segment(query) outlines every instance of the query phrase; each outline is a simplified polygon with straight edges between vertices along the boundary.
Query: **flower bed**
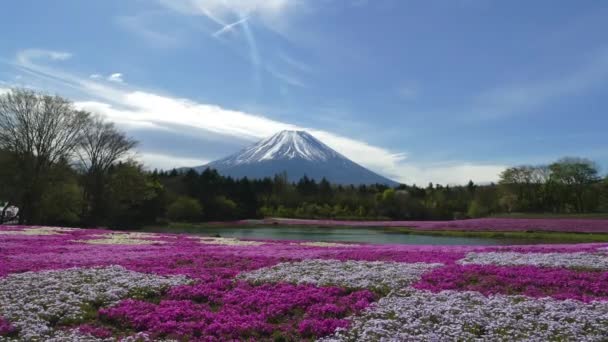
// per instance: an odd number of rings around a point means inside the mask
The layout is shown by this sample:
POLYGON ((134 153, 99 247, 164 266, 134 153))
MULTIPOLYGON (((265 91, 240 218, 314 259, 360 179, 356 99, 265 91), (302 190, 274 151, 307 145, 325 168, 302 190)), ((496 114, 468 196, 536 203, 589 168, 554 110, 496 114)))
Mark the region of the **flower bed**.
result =
POLYGON ((336 335, 321 340, 326 342, 335 341, 378 341, 382 340, 401 341, 573 341, 581 340, 594 341, 604 341, 608 332, 608 302, 585 304, 575 301, 559 301, 552 299, 531 299, 526 297, 497 295, 486 297, 476 292, 465 292, 445 291, 438 293, 413 290, 408 290, 382 299, 374 307, 355 319, 350 329, 339 331, 336 335))
POLYGON ((279 218, 267 220, 270 223, 274 223, 286 225, 336 226, 363 227, 409 227, 421 230, 452 230, 475 231, 543 231, 566 232, 603 233, 608 233, 608 219, 522 219, 500 218, 487 218, 460 220, 444 221, 356 221, 334 220, 292 219, 284 219, 279 218))
POLYGON ((283 340, 372 341, 381 340, 573 340, 602 341, 608 334, 608 244, 509 246, 420 246, 247 240, 165 234, 111 232, 98 229, 85 230, 48 227, 0 226, 0 341, 41 340, 117 341, 175 340, 208 341, 241 340, 283 340))
POLYGON ((239 277, 254 283, 273 283, 286 282, 298 284, 313 284, 323 286, 339 286, 347 288, 364 288, 386 293, 397 289, 404 288, 419 279, 422 274, 436 267, 442 266, 442 264, 384 262, 380 261, 369 262, 365 261, 350 261, 310 259, 299 262, 282 263, 272 267, 259 269, 255 271, 243 274, 239 277))
POLYGON ((6 318, 19 332, 20 337, 27 340, 38 339, 45 339, 54 337, 54 327, 87 320, 87 310, 93 310, 97 307, 111 305, 126 297, 147 297, 160 294, 163 290, 170 287, 187 283, 187 278, 180 276, 170 278, 129 271, 119 265, 101 268, 77 268, 64 270, 37 272, 28 272, 10 275, 5 278, 0 279, 0 314, 6 318))
POLYGON ((506 252, 488 252, 484 253, 470 253, 463 259, 458 262, 464 264, 498 265, 517 266, 528 265, 546 267, 558 267, 587 269, 608 270, 608 254, 602 253, 586 253, 582 252, 568 253, 528 253, 506 252))

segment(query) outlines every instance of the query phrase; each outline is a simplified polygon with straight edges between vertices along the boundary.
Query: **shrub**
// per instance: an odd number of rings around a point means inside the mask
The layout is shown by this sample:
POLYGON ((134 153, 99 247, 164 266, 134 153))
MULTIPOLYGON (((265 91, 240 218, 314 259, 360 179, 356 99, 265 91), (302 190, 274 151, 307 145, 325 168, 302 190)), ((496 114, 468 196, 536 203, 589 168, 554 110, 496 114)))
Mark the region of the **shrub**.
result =
POLYGON ((171 220, 176 221, 195 221, 199 219, 202 214, 203 209, 199 201, 193 198, 183 196, 178 198, 172 203, 168 206, 168 216, 171 220))

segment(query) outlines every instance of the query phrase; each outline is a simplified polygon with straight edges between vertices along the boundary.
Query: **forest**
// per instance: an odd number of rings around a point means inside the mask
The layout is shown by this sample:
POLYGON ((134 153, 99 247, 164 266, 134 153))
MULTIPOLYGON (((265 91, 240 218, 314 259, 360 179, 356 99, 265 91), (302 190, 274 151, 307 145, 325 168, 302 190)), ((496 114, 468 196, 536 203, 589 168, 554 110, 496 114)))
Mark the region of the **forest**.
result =
POLYGON ((69 100, 24 89, 14 89, 0 97, 0 194, 1 222, 7 221, 7 208, 19 207, 18 223, 33 224, 129 228, 173 222, 223 221, 269 217, 322 218, 373 220, 378 219, 411 220, 449 220, 517 213, 579 214, 608 212, 608 176, 602 175, 594 162, 583 158, 567 157, 546 165, 512 167, 502 171, 498 183, 455 185, 429 184, 425 186, 406 185, 390 188, 384 185, 340 185, 304 177, 295 183, 288 182, 286 173, 263 179, 233 179, 208 169, 200 173, 190 170, 147 170, 134 158, 137 142, 99 115, 76 109, 69 100))

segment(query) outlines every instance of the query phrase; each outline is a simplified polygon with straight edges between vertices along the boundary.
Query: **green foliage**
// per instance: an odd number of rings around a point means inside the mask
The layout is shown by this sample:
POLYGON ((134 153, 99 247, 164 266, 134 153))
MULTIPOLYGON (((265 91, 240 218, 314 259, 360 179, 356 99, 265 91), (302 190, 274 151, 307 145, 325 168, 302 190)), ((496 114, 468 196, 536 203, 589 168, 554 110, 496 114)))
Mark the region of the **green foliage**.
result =
POLYGON ((110 168, 107 187, 108 224, 115 227, 134 228, 146 224, 155 222, 158 214, 159 201, 162 197, 164 189, 161 183, 143 170, 142 166, 134 162, 128 162, 126 163, 120 163, 110 168))
POLYGON ((200 220, 202 213, 203 209, 200 203, 196 199, 189 197, 183 196, 179 196, 174 202, 170 204, 167 210, 167 214, 169 218, 174 221, 179 221, 194 222, 200 220))
POLYGON ((499 202, 503 210, 507 212, 540 212, 573 213, 593 212, 601 209, 602 200, 597 167, 593 162, 585 159, 569 157, 561 159, 547 166, 525 166, 509 168, 502 173, 500 182, 501 194, 499 202))
POLYGON ((486 216, 489 214, 489 210, 482 204, 478 202, 480 201, 474 200, 470 202, 469 207, 467 212, 467 216, 472 218, 476 218, 486 216))
POLYGON ((82 188, 73 179, 68 182, 63 182, 52 186, 43 194, 40 207, 40 217, 42 222, 53 225, 73 226, 80 224, 80 216, 83 203, 83 192, 82 188))

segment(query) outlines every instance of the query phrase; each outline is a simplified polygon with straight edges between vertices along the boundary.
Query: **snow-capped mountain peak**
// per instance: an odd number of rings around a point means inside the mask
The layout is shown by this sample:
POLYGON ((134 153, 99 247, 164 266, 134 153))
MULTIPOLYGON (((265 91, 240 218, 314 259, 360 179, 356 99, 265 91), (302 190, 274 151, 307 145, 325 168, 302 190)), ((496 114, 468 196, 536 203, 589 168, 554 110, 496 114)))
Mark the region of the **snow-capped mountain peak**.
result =
POLYGON ((225 158, 217 160, 206 165, 198 166, 192 169, 201 172, 208 168, 217 170, 221 174, 235 178, 259 178, 271 177, 281 173, 286 173, 290 181, 296 182, 305 175, 319 181, 324 178, 333 183, 342 184, 371 184, 380 183, 392 186, 398 184, 357 164, 329 147, 310 134, 304 131, 285 130, 245 148, 238 152, 225 158))
POLYGON ((338 158, 342 157, 341 155, 305 131, 284 130, 251 146, 244 149, 238 153, 222 160, 222 164, 233 165, 249 164, 263 161, 276 160, 302 159, 314 162, 321 162, 326 161, 332 158, 338 158))

